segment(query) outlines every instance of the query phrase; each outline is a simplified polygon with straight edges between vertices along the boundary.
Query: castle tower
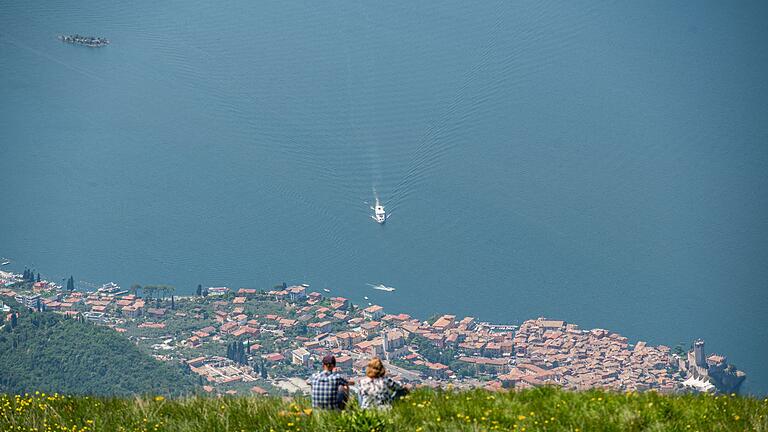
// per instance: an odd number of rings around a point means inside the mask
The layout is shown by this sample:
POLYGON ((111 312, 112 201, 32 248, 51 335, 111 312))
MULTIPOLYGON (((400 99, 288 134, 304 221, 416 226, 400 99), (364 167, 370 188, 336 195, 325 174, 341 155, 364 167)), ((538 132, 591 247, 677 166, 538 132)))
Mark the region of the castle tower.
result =
POLYGON ((694 358, 696 366, 704 368, 708 367, 707 366, 706 359, 704 351, 704 342, 701 338, 694 341, 694 358))

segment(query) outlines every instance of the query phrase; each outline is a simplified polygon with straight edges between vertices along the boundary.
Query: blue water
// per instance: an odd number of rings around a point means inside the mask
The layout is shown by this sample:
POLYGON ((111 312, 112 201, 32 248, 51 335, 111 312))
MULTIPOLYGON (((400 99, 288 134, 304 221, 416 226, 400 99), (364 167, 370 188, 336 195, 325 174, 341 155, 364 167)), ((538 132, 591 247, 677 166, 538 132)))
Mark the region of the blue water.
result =
POLYGON ((392 312, 406 312, 424 318, 436 313, 466 314, 498 322, 514 322, 543 315, 621 332, 632 339, 672 345, 698 337, 750 374, 747 390, 768 393, 768 295, 768 50, 767 3, 594 2, 589 6, 566 1, 392 2, 377 5, 357 2, 195 1, 136 2, 8 0, 0 3, 0 256, 13 258, 10 268, 34 267, 51 279, 75 276, 81 288, 106 282, 174 284, 179 292, 191 292, 197 284, 268 288, 278 282, 305 282, 360 301, 366 295, 392 312), (109 37, 113 44, 100 50, 64 44, 54 38, 65 32, 109 37), (374 189, 393 214, 385 226, 377 226, 368 216, 374 189), (382 283, 399 288, 394 294, 373 291, 365 283, 382 283))

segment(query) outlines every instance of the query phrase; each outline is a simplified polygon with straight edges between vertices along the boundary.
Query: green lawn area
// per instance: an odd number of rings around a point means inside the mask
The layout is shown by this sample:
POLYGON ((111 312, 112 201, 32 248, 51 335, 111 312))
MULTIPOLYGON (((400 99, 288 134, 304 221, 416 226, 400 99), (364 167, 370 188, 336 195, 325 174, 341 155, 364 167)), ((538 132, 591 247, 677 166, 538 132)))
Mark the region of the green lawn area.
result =
POLYGON ((0 395, 0 431, 11 431, 315 431, 656 431, 768 431, 768 399, 734 396, 665 396, 654 393, 567 392, 550 388, 513 392, 491 392, 480 390, 462 392, 418 390, 396 403, 391 411, 361 411, 354 407, 344 412, 321 412, 311 409, 307 399, 285 400, 270 397, 194 398, 168 399, 150 396, 134 398, 96 398, 38 394, 25 396, 0 395))

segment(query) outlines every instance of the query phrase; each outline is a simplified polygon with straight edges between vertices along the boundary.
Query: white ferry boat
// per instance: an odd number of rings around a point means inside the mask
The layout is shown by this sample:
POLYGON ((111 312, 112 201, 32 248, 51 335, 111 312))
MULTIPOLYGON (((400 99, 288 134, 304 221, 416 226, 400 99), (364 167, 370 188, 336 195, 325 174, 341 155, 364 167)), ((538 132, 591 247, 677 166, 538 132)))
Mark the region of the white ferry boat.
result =
POLYGON ((98 287, 97 292, 105 294, 115 294, 121 291, 121 287, 117 284, 113 282, 109 282, 105 284, 103 284, 99 289, 98 287))
POLYGON ((379 224, 383 224, 386 222, 387 216, 386 212, 383 205, 382 205, 377 196, 374 206, 370 208, 375 212, 371 217, 379 224))

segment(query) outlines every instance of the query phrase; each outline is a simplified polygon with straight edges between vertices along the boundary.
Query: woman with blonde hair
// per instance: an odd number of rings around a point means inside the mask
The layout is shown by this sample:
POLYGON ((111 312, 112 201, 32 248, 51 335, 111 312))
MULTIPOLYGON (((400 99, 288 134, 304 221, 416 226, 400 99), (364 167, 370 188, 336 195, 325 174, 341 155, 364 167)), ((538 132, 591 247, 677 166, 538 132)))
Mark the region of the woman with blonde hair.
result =
POLYGON ((371 408, 389 408, 394 400, 405 390, 401 385, 390 378, 385 376, 386 370, 380 358, 374 357, 369 362, 366 369, 366 377, 360 380, 356 389, 359 397, 360 407, 364 409, 371 408))

